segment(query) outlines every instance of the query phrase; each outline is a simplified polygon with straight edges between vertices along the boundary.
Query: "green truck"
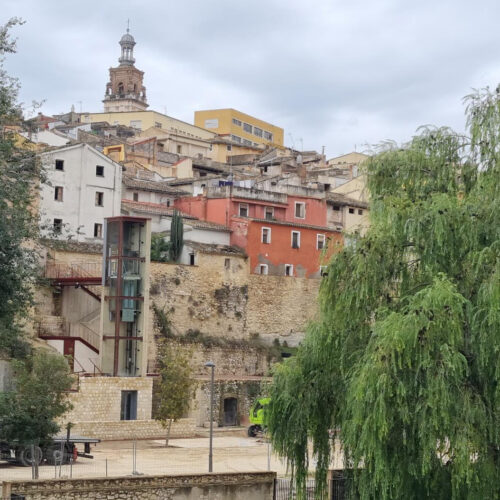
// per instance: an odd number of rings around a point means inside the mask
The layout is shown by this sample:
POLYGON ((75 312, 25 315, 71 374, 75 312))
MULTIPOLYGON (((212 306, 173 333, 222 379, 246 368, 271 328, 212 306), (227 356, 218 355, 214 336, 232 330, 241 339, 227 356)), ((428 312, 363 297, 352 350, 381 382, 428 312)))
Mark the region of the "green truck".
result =
POLYGON ((255 437, 260 432, 262 432, 265 426, 265 411, 270 402, 270 398, 261 398, 256 400, 256 401, 250 410, 249 420, 251 425, 249 427, 247 432, 249 437, 255 437))

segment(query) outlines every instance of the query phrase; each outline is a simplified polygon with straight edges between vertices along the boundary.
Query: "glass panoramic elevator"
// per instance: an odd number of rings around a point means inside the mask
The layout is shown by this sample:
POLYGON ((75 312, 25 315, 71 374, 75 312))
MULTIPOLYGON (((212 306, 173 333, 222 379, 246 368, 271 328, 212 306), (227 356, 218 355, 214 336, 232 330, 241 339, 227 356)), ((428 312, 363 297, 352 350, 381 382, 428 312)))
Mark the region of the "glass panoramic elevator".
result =
POLYGON ((104 236, 103 275, 103 293, 101 321, 102 327, 101 369, 103 373, 113 376, 143 376, 146 371, 146 340, 147 316, 149 308, 149 267, 150 245, 150 219, 135 217, 113 217, 105 219, 104 236))

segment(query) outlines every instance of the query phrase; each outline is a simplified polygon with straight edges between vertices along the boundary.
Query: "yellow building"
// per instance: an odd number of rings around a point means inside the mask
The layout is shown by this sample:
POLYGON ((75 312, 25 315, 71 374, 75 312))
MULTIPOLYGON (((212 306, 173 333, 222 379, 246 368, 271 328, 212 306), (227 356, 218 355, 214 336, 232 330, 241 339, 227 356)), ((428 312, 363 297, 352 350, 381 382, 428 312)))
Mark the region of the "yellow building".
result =
POLYGON ((256 146, 260 144, 278 146, 283 146, 284 142, 284 130, 281 128, 241 112, 234 109, 228 108, 229 109, 207 110, 196 111, 194 117, 194 122, 196 126, 209 130, 223 136, 227 136, 233 141, 246 146, 256 146))
POLYGON ((115 112, 95 113, 83 113, 81 116, 81 123, 107 122, 111 125, 123 125, 132 127, 142 131, 155 127, 164 130, 165 132, 177 134, 189 138, 208 140, 214 138, 216 135, 215 131, 210 131, 155 111, 146 111, 115 112))

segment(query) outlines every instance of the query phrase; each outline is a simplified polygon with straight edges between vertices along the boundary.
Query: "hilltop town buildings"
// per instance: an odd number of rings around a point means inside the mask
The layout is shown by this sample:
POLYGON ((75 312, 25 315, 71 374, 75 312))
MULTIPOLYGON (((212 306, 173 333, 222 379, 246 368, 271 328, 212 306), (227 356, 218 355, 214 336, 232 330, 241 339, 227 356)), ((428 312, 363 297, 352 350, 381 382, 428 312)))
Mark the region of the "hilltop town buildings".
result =
POLYGON ((357 152, 327 160, 324 154, 284 147, 284 129, 232 109, 197 111, 193 125, 148 108, 142 72, 135 67, 133 38, 128 32, 121 38, 120 66, 111 69, 104 102, 104 112, 64 114, 40 119, 40 133, 29 136, 32 141, 48 141, 41 155, 49 182, 41 187, 39 206, 45 245, 44 266, 48 284, 37 289, 35 333, 43 341, 69 358, 73 369, 80 377, 79 390, 71 396, 75 408, 67 418, 75 424, 75 432, 104 438, 157 437, 163 430, 152 420, 154 383, 156 375, 156 339, 167 331, 169 340, 180 349, 189 349, 200 386, 189 416, 174 427, 174 433, 188 434, 207 421, 208 396, 204 363, 209 359, 216 363, 217 397, 216 419, 222 426, 243 423, 254 397, 259 393, 272 364, 300 343, 307 323, 317 314, 316 298, 323 273, 331 255, 343 246, 345 233, 365 230, 368 223, 368 201, 358 167, 368 157, 357 152), (179 209, 184 221, 184 246, 178 262, 149 262, 150 235, 168 240, 174 211, 179 209))

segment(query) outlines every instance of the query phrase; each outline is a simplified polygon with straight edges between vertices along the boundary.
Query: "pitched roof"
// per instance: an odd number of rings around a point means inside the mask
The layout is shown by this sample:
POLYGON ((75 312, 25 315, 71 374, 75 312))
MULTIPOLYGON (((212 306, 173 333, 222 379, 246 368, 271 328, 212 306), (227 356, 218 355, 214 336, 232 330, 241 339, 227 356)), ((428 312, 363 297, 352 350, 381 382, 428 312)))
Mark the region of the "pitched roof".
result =
MULTIPOLYGON (((155 203, 134 201, 126 199, 122 199, 121 202, 122 209, 130 210, 134 212, 155 215, 172 216, 175 209, 162 204, 155 203)), ((183 218, 188 219, 196 219, 196 218, 186 213, 180 212, 183 218)))
POLYGON ((189 193, 180 189, 174 187, 165 181, 156 181, 140 179, 131 177, 124 175, 122 181, 125 186, 129 188, 137 189, 141 190, 154 192, 165 193, 175 195, 184 195, 189 193))
POLYGON ((325 226, 319 226, 301 223, 285 221, 281 220, 273 220, 257 218, 247 218, 239 216, 235 216, 238 218, 247 219, 251 221, 260 222, 268 224, 287 226, 295 228, 299 228, 310 229, 318 230, 326 232, 338 232, 337 229, 325 226))
POLYGON ((328 204, 347 205, 359 208, 365 208, 363 209, 369 208, 369 204, 366 202, 354 199, 347 196, 343 194, 337 193, 328 192, 326 196, 326 200, 328 204))
POLYGON ((188 240, 183 243, 191 248, 205 254, 213 254, 229 256, 241 257, 246 258, 247 256, 245 252, 240 248, 235 246, 216 244, 203 243, 191 241, 188 240))
POLYGON ((230 232, 232 231, 229 227, 219 224, 212 222, 200 220, 196 219, 197 220, 190 220, 186 221, 186 225, 199 229, 218 231, 230 232))
POLYGON ((47 238, 41 238, 40 243, 44 246, 56 250, 72 252, 79 253, 84 253, 103 254, 103 244, 98 242, 87 242, 67 241, 55 239, 47 238))

